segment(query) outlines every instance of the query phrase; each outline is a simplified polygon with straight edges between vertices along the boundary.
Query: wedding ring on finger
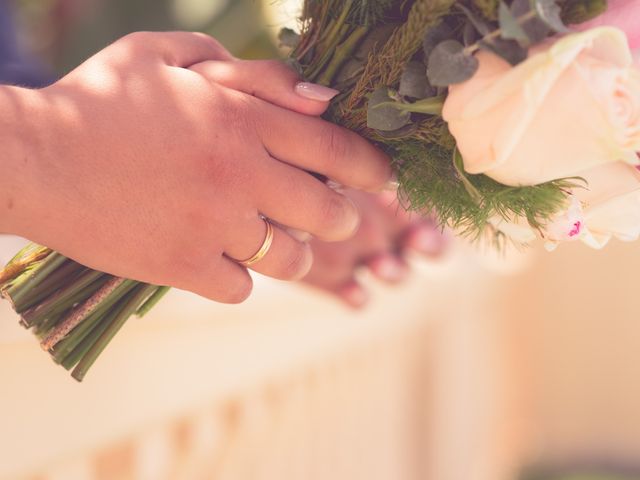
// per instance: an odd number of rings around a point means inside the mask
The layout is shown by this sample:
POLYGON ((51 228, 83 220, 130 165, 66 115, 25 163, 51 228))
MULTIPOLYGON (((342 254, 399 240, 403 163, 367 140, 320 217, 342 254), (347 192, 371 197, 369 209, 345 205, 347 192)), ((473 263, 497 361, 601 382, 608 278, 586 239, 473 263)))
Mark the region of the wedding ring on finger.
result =
POLYGON ((258 262, 264 258, 267 254, 272 246, 274 234, 274 230, 273 226, 267 218, 263 217, 262 218, 265 223, 266 227, 266 232, 264 240, 261 246, 256 253, 252 256, 245 260, 236 260, 239 264, 245 267, 248 267, 258 262))

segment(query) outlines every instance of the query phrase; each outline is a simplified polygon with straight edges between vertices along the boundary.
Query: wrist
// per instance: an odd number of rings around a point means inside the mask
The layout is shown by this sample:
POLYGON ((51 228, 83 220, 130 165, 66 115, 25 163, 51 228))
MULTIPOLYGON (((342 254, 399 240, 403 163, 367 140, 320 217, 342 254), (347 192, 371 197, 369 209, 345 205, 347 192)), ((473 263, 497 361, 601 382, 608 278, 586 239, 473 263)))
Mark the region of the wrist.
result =
POLYGON ((0 160, 0 233, 7 233, 30 237, 34 227, 38 223, 43 212, 42 207, 46 202, 42 197, 46 187, 38 166, 45 148, 45 140, 47 111, 42 91, 8 86, 0 86, 0 138, 3 154, 0 160))

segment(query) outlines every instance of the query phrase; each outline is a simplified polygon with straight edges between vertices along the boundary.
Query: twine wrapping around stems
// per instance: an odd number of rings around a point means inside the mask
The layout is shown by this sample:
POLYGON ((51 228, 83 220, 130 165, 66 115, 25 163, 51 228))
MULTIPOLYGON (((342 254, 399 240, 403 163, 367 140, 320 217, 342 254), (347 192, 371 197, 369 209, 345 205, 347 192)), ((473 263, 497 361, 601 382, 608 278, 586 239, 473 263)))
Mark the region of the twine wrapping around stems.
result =
POLYGON ((120 277, 115 277, 110 280, 88 299, 76 308, 60 323, 56 327, 51 333, 41 341, 41 346, 45 351, 49 351, 71 331, 92 313, 93 313, 100 304, 117 288, 126 280, 120 277))

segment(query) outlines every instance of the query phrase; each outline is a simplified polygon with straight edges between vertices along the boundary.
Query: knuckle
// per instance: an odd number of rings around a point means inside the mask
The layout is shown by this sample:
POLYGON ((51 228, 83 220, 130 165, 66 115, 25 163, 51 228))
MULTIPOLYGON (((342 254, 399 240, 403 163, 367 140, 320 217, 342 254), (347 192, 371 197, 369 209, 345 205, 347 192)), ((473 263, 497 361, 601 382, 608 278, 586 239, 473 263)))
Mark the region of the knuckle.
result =
POLYGON ((135 45, 143 45, 152 38, 148 38, 154 34, 152 32, 144 31, 136 31, 126 34, 120 41, 122 42, 135 45))
POLYGON ((346 164, 345 160, 349 157, 350 151, 350 144, 345 133, 338 127, 329 124, 324 127, 326 129, 321 134, 321 151, 325 151, 325 160, 327 168, 333 171, 341 169, 346 164))
POLYGON ((229 51, 216 39, 210 35, 200 32, 190 32, 194 37, 205 44, 213 53, 217 58, 224 59, 232 59, 233 57, 229 51))
POLYGON ((285 64, 278 60, 262 60, 260 65, 263 74, 267 76, 267 78, 283 78, 287 80, 293 80, 299 77, 295 72, 285 64))

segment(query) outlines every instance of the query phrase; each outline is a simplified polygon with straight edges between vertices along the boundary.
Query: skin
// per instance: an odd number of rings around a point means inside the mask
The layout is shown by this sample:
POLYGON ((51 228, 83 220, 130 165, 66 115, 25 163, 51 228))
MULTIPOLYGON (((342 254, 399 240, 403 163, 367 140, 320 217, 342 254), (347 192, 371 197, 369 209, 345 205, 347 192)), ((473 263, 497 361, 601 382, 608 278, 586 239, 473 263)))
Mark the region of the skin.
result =
POLYGON ((415 252, 429 259, 434 260, 442 256, 448 247, 448 238, 431 220, 409 214, 399 206, 394 191, 388 191, 381 194, 374 194, 347 189, 344 194, 352 199, 362 213, 361 226, 353 237, 345 241, 329 243, 314 238, 310 243, 314 254, 314 262, 310 272, 303 280, 306 284, 324 291, 336 297, 349 306, 356 309, 364 307, 370 299, 366 286, 357 279, 358 270, 366 269, 376 278, 386 284, 397 285, 407 278, 410 272, 406 257, 408 253, 415 252))
POLYGON ((316 179, 306 171, 316 171, 343 185, 370 191, 380 190, 392 176, 388 158, 357 135, 317 118, 327 108, 327 102, 304 98, 296 93, 297 76, 279 62, 265 61, 251 62, 234 59, 217 41, 201 33, 132 33, 101 51, 52 86, 38 91, 0 86, 0 137, 5 149, 0 187, 0 231, 20 235, 48 246, 92 268, 151 283, 176 286, 222 302, 240 302, 248 296, 253 286, 248 271, 233 260, 251 257, 263 242, 266 228, 260 213, 276 222, 274 244, 266 257, 251 269, 279 279, 299 279, 309 272, 312 261, 311 246, 288 233, 289 228, 311 233, 317 239, 343 241, 356 231, 360 217, 353 202, 316 179))

